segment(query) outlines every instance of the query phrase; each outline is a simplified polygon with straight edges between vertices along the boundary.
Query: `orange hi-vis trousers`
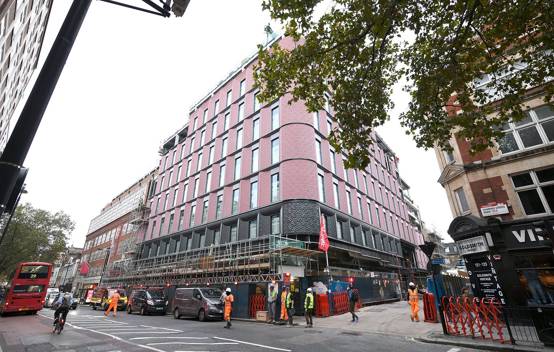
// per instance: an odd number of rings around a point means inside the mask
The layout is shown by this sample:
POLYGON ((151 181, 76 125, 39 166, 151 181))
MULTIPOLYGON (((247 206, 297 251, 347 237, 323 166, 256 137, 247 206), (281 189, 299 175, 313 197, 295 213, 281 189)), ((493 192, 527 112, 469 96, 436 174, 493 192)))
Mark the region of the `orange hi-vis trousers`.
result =
POLYGON ((286 307, 286 292, 283 291, 282 295, 281 296, 281 309, 280 320, 287 321, 289 319, 286 307))
POLYGON ((419 297, 417 289, 413 290, 409 289, 409 303, 411 307, 411 314, 410 316, 412 320, 419 321, 419 315, 418 317, 419 307, 419 297))

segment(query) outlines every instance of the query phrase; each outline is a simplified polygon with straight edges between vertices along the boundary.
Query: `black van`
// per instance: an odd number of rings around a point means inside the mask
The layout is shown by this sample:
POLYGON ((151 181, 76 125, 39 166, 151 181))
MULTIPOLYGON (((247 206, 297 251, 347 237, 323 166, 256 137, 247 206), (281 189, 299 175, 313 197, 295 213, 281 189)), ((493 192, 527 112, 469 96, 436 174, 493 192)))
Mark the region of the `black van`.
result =
POLYGON ((207 287, 197 287, 195 288, 177 288, 175 293, 173 313, 175 319, 179 319, 181 316, 198 318, 201 321, 212 319, 223 320, 223 304, 220 299, 222 295, 222 291, 220 289, 207 287))
POLYGON ((127 306, 127 313, 132 315, 133 311, 138 311, 142 315, 144 315, 152 313, 165 314, 168 302, 164 294, 163 289, 135 289, 130 296, 130 300, 127 306))

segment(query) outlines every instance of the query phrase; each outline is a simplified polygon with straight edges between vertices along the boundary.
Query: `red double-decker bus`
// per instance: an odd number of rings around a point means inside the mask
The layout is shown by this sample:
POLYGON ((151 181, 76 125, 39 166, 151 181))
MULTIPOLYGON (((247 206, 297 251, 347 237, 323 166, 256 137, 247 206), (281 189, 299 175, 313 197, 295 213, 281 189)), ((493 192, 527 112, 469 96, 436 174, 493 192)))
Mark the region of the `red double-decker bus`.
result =
POLYGON ((0 314, 11 312, 26 312, 33 314, 42 309, 47 291, 52 271, 52 264, 41 262, 24 262, 18 264, 13 277, 9 286, 2 291, 0 289, 0 314))

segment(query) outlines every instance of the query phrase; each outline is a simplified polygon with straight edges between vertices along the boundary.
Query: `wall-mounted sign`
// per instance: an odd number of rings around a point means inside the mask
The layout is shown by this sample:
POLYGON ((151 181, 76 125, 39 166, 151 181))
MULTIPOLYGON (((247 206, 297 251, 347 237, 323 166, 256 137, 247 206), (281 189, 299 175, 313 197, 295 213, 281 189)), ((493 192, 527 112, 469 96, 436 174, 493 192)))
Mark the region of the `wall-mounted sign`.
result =
POLYGON ((456 243, 460 255, 465 255, 477 253, 486 252, 489 250, 487 243, 484 236, 478 236, 458 241, 456 243))
POLYGON ((469 260, 466 260, 466 264, 473 293, 476 297, 489 299, 494 298, 504 305, 506 303, 503 291, 500 285, 495 267, 491 260, 490 256, 484 256, 480 257, 474 257, 469 260))
POLYGON ((537 226, 534 223, 530 222, 524 224, 511 226, 503 230, 503 236, 507 248, 512 249, 522 249, 533 248, 548 247, 552 244, 548 237, 548 231, 554 232, 554 228, 550 229, 537 226))
POLYGON ((483 217, 494 216, 506 214, 509 214, 509 210, 507 205, 504 203, 496 203, 498 204, 482 206, 480 209, 481 213, 483 217))

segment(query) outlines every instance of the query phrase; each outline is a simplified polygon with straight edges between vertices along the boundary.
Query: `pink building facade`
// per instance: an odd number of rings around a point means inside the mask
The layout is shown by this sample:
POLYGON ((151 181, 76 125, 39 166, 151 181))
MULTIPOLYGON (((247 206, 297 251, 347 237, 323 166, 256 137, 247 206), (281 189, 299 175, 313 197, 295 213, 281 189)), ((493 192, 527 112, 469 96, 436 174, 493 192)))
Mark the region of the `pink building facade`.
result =
MULTIPOLYGON (((261 103, 257 102, 252 73, 256 58, 254 56, 191 109, 188 123, 165 142, 160 151, 159 175, 154 193, 148 204, 151 211, 140 259, 153 258, 189 250, 271 235, 278 235, 303 241, 307 248, 316 249, 322 215, 332 244, 329 254, 330 266, 337 275, 356 275, 373 271, 394 274, 396 279, 411 280, 416 272, 425 267, 426 259, 417 246, 423 243, 423 237, 410 222, 400 183, 397 158, 377 134, 373 136, 375 142, 371 149, 371 164, 364 170, 345 169, 342 155, 334 151, 326 138, 330 130, 337 127, 330 108, 314 113, 308 112, 303 102, 289 103, 290 97, 285 96, 271 102, 261 103)), ((281 44, 288 45, 285 38, 281 44)))

